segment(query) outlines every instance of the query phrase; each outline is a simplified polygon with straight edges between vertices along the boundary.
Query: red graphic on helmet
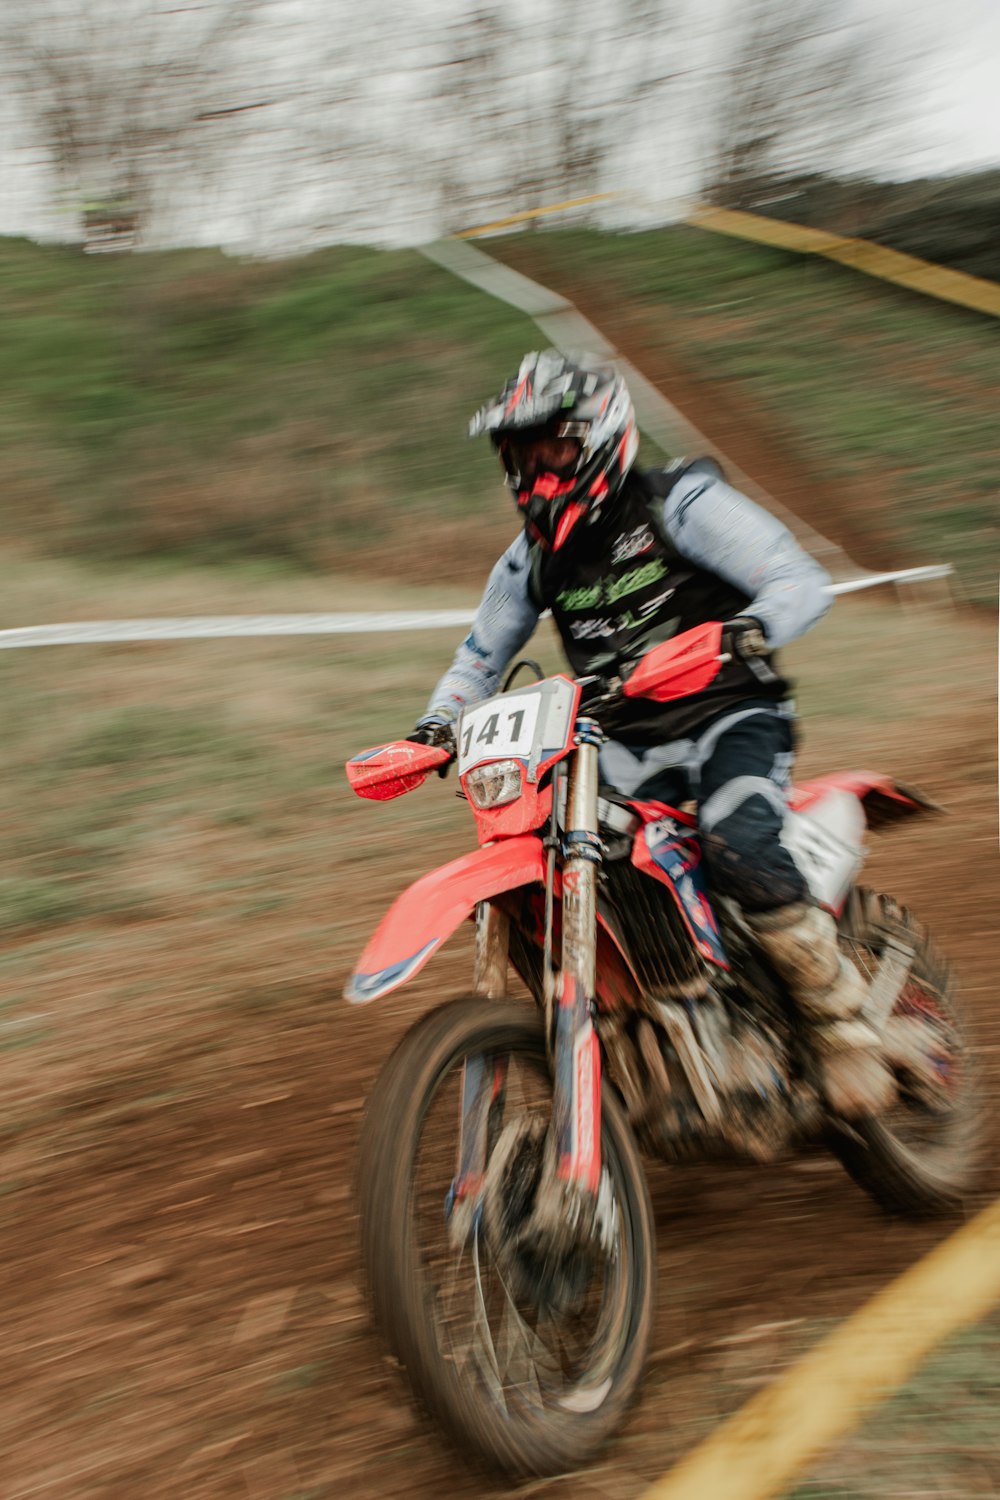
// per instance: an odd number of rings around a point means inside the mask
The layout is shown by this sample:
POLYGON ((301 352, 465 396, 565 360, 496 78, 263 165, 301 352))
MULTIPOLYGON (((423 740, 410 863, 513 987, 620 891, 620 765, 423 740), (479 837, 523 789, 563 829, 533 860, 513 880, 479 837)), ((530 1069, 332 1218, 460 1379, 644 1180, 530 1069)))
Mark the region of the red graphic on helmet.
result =
POLYGON ((495 400, 483 406, 470 423, 470 436, 488 433, 498 453, 530 534, 551 551, 561 548, 577 525, 618 493, 637 455, 638 437, 633 408, 625 382, 610 365, 575 364, 554 350, 526 354, 518 371, 495 400))

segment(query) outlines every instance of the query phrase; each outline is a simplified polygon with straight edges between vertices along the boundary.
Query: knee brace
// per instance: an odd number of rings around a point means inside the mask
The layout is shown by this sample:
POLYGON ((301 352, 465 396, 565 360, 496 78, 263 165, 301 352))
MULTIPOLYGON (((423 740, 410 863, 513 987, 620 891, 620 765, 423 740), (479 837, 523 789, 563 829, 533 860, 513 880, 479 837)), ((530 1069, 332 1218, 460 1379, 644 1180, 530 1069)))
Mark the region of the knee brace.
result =
POLYGON ((768 778, 746 776, 725 784, 704 802, 699 815, 709 879, 719 891, 736 899, 746 911, 763 911, 800 901, 808 894, 805 880, 779 838, 786 808, 781 790, 768 778))

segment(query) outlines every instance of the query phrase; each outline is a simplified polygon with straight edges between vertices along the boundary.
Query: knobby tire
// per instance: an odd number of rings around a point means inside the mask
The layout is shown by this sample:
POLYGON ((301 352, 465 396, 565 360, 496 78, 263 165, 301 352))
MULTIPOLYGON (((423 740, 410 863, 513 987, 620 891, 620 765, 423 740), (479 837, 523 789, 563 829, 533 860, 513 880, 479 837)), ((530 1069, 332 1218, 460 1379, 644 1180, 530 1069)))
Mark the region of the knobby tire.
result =
POLYGON ((965 1205, 976 1182, 980 1166, 984 1103, 962 1025, 953 973, 928 933, 912 914, 889 897, 860 886, 853 891, 839 926, 843 949, 869 978, 890 934, 913 946, 916 956, 894 1013, 905 1003, 911 984, 917 998, 940 1017, 941 1035, 949 1039, 957 1073, 947 1108, 934 1112, 904 1094, 900 1105, 882 1117, 832 1127, 828 1144, 851 1176, 883 1209, 912 1219, 950 1212, 965 1205))
POLYGON ((451 1356, 435 1319, 436 1284, 418 1243, 416 1178, 422 1135, 433 1100, 447 1078, 466 1056, 490 1055, 524 1059, 543 1089, 549 1089, 542 1016, 529 1006, 470 997, 449 1002, 424 1017, 402 1040, 383 1069, 369 1101, 358 1159, 363 1255, 371 1309, 377 1328, 406 1372, 415 1395, 464 1451, 511 1477, 546 1476, 580 1466, 617 1430, 640 1382, 652 1329, 656 1280, 654 1228, 648 1190, 639 1154, 622 1108, 609 1085, 603 1089, 602 1154, 614 1184, 623 1240, 619 1301, 625 1308, 614 1343, 608 1342, 609 1390, 594 1410, 569 1410, 556 1403, 540 1410, 487 1389, 451 1356))

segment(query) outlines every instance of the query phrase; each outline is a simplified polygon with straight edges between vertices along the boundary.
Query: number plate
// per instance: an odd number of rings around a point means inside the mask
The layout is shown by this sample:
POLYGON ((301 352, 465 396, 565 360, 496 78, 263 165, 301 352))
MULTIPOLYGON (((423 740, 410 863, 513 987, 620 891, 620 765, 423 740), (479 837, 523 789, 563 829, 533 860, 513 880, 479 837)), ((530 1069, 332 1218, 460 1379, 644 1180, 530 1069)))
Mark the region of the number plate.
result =
MULTIPOLYGON (((844 836, 804 812, 791 812, 786 818, 780 838, 805 878, 814 896, 823 904, 837 908, 841 905, 852 880, 860 868, 862 857, 859 847, 848 840, 854 835, 860 845, 863 823, 857 826, 856 801, 846 793, 840 793, 841 798, 855 818, 855 828, 845 819, 844 836)), ((834 816, 831 807, 837 810, 834 795, 827 794, 827 816, 834 816)))
POLYGON ((514 694, 510 693, 464 711, 460 719, 458 771, 459 776, 483 762, 509 758, 529 760, 538 721, 541 699, 537 693, 514 694))

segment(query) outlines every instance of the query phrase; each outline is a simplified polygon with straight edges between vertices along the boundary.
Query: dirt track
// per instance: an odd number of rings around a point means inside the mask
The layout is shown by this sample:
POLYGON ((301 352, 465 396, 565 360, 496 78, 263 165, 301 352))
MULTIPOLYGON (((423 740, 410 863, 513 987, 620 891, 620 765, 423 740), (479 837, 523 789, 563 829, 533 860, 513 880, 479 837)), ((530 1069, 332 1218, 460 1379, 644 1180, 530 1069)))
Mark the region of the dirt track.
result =
MULTIPOLYGON (((352 1175, 357 1128, 369 1083, 398 1032, 432 999, 467 987, 467 949, 448 950, 430 979, 370 1010, 350 1011, 334 1001, 363 932, 400 884, 389 839, 357 875, 346 858, 292 919, 255 925, 228 951, 200 952, 197 926, 148 932, 143 960, 161 965, 174 990, 207 997, 216 983, 251 998, 237 1010, 188 1003, 177 1023, 159 1015, 149 1031, 120 1035, 96 1007, 87 1013, 87 1055, 103 1055, 98 1076, 64 1063, 55 1108, 46 1105, 46 1085, 10 1061, 17 1116, 9 1120, 0 1250, 4 1271, 0 1494, 6 1497, 292 1500, 292 1496, 485 1496, 501 1493, 461 1467, 410 1411, 397 1378, 367 1336, 357 1284, 352 1175), (350 917, 323 973, 302 957, 312 923, 333 911, 350 917)), ((523 1489, 534 1496, 627 1500, 815 1334, 815 1323, 844 1315, 949 1230, 947 1223, 917 1228, 885 1221, 832 1161, 818 1154, 774 1168, 650 1168, 661 1254, 657 1331, 643 1398, 621 1439, 590 1474, 523 1489)), ((849 714, 818 721, 801 763, 803 775, 847 760, 875 763, 928 787, 952 812, 946 821, 915 821, 881 840, 869 876, 913 905, 957 958, 991 1097, 997 1098, 1000 1033, 995 1011, 995 916, 1000 900, 996 837, 992 632, 975 618, 946 618, 980 689, 972 693, 935 682, 936 701, 916 726, 878 725, 860 754, 849 714)), ((67 1005, 129 973, 130 927, 52 981, 45 1005, 67 1005)), ((736 418, 718 440, 761 482, 778 487, 763 452, 741 447, 736 418)), ((663 375, 629 342, 627 313, 606 331, 655 379, 663 375)), ((711 393, 687 389, 693 420, 715 432, 711 393)), ((786 454, 785 503, 795 507, 794 461, 786 454)), ((1000 1461, 982 1472, 1000 1485, 1000 1461)), ((824 509, 823 529, 839 535, 824 509)), ((1000 1187, 995 1170, 983 1190, 1000 1187)))

